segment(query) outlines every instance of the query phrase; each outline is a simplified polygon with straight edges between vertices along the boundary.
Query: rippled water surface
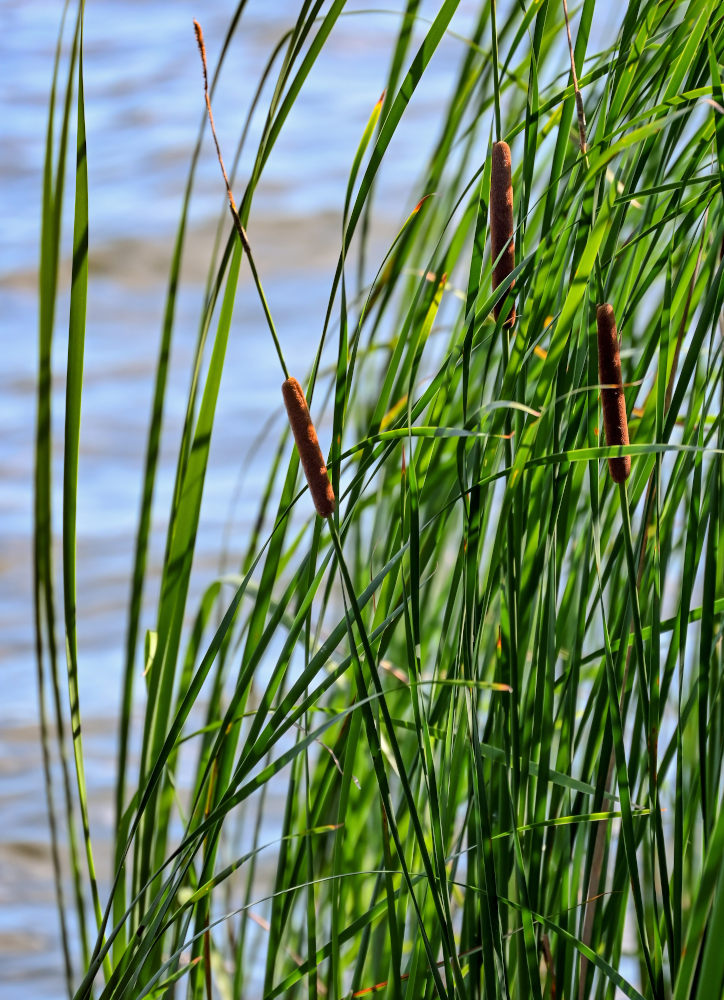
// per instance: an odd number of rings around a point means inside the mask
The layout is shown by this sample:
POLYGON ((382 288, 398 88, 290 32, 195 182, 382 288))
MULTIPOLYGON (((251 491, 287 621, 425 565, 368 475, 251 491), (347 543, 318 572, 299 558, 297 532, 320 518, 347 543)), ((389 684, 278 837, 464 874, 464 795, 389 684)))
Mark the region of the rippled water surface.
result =
MULTIPOLYGON (((104 877, 104 848, 109 836, 122 639, 150 400, 171 247, 189 160, 204 110, 200 70, 191 27, 194 15, 202 19, 212 70, 234 5, 228 0, 202 5, 185 0, 88 0, 85 31, 85 86, 90 197, 90 277, 78 502, 78 589, 81 701, 94 839, 104 877)), ((0 369, 0 654, 4 693, 0 732, 0 961, 0 1000, 24 995, 55 1000, 63 991, 37 725, 37 698, 33 652, 31 567, 33 442, 37 327, 36 291, 42 160, 53 55, 62 4, 43 0, 4 0, 0 53, 3 65, 3 140, 0 144, 0 201, 4 237, 0 244, 0 333, 3 363, 0 369)), ((248 226, 291 371, 306 372, 322 321, 339 244, 341 206, 349 163, 370 112, 384 85, 389 49, 400 20, 396 15, 352 13, 340 19, 268 163, 248 226)), ((263 455, 243 464, 242 433, 281 413, 279 368, 246 270, 237 304, 215 425, 190 604, 217 571, 226 525, 232 557, 241 550, 267 466, 263 455)), ((149 626, 189 374, 214 223, 223 208, 223 188, 207 134, 191 210, 191 227, 171 365, 161 466, 154 512, 148 611, 143 625, 149 626)), ((439 113, 461 54, 461 41, 446 38, 414 100, 381 174, 375 216, 379 252, 421 195, 419 166, 439 130, 439 113)), ((250 0, 214 101, 220 137, 230 160, 255 86, 273 46, 293 21, 299 5, 291 0, 250 0)), ((54 394, 55 472, 59 474, 67 288, 66 260, 56 336, 54 394)), ((475 4, 462 2, 454 25, 463 33, 475 4)), ((54 511, 58 568, 60 495, 56 491, 54 511)), ((68 206, 64 220, 66 253, 73 210, 68 206)))

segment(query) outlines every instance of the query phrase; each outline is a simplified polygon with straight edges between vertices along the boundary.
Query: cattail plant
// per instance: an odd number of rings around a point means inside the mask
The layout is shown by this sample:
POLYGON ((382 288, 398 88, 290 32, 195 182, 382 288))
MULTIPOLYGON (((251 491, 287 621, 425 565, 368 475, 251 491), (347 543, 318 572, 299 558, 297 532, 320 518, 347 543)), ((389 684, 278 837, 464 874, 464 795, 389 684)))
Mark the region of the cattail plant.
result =
MULTIPOLYGON (((33 552, 11 545, 0 571, 0 605, 17 569, 32 580, 34 640, 35 672, 24 633, 12 647, 23 684, 36 680, 39 757, 49 820, 50 855, 64 955, 52 946, 45 892, 21 954, 24 993, 113 1000, 245 997, 522 997, 550 1000, 724 1000, 724 836, 721 669, 724 590, 717 546, 724 526, 720 455, 678 445, 680 424, 705 429, 705 444, 719 447, 724 433, 717 327, 724 301, 718 254, 724 231, 714 154, 719 96, 724 34, 711 2, 560 0, 532 26, 530 3, 442 2, 431 25, 416 18, 412 66, 409 17, 378 37, 372 74, 367 53, 347 51, 344 80, 334 81, 345 3, 264 4, 263 39, 239 30, 239 3, 213 67, 232 92, 246 192, 228 175, 228 248, 209 248, 209 293, 185 267, 196 200, 188 183, 171 258, 143 462, 126 452, 120 424, 108 472, 142 487, 134 547, 125 505, 97 536, 134 551, 128 580, 114 577, 80 530, 78 511, 93 509, 99 486, 91 461, 76 474, 92 386, 83 383, 87 282, 84 250, 89 218, 81 28, 85 0, 69 1, 57 49, 47 46, 50 87, 41 192, 33 552), (255 262, 254 217, 274 159, 277 180, 320 82, 328 84, 324 140, 342 127, 345 141, 315 149, 322 182, 345 175, 321 267, 303 277, 330 318, 341 309, 340 363, 331 365, 330 399, 340 401, 333 452, 311 423, 322 418, 322 399, 286 365, 255 262), (248 424, 225 449, 217 448, 223 386, 239 392, 229 321, 239 313, 267 339, 260 304, 280 360, 274 398, 281 442, 260 449, 242 517, 229 518, 234 537, 218 539, 207 494, 214 477, 216 509, 248 443, 248 424), (366 223, 406 173, 406 101, 418 89, 427 92, 426 129, 446 137, 418 167, 436 202, 381 230, 366 223), (624 388, 614 312, 636 295, 636 378, 655 387, 659 420, 642 420, 628 445, 624 388), (171 378, 167 360, 195 298, 200 315, 187 378, 171 378), (107 728, 90 742, 79 684, 85 679, 99 714, 119 719, 118 756, 107 761, 107 728), (521 150, 530 151, 531 196, 513 191, 500 102, 521 150), (455 275, 463 297, 430 336, 445 271, 455 275), (606 517, 586 473, 592 452, 607 459, 590 467, 620 491, 606 517), (159 454, 168 406, 190 415, 174 453, 159 454), (494 338, 479 328, 467 288, 498 304, 494 338), (385 67, 389 99, 363 123, 369 80, 385 67), (124 663, 117 699, 95 673, 99 653, 124 663), (601 449, 576 448, 595 393, 601 449), (346 422, 344 520, 337 525, 337 451, 346 422), (470 46, 446 47, 446 33, 465 6, 470 46), (596 318, 600 373, 590 337, 570 336, 585 301, 584 324, 596 318), (649 451, 636 491, 626 491, 631 451, 649 451), (410 288, 410 267, 420 265, 432 303, 424 309, 410 288), (90 802, 116 784, 111 827, 90 802), (443 57, 450 81, 477 82, 468 102, 434 70, 443 57), (481 219, 469 182, 487 155, 481 219), (516 313, 524 291, 534 306, 524 344, 516 313), (525 289, 513 240, 526 218, 525 289), (595 114, 595 153, 588 153, 583 106, 595 114), (662 346, 661 271, 672 299, 662 346), (572 148, 567 123, 575 100, 580 122, 572 148), (556 483, 557 468, 579 460, 577 472, 556 483), (591 194, 596 177, 609 187, 603 204, 591 194), (100 881, 92 864, 100 846, 106 864, 100 881), (303 493, 289 521, 290 488, 303 493), (64 956, 66 985, 51 982, 64 956)), ((300 282, 277 281, 291 324, 310 362, 327 341, 302 315, 300 282)), ((13 408, 31 402, 23 344, 3 368, 13 408)), ((144 396, 152 320, 140 304, 139 376, 127 390, 144 396)), ((302 263, 309 223, 280 232, 302 263)), ((212 118, 203 34, 196 24, 208 118, 212 118)), ((123 274, 110 273, 96 293, 123 296, 123 274)), ((22 463, 2 478, 11 511, 22 463)), ((113 399, 92 414, 114 433, 113 399)), ((293 166, 288 180, 303 199, 307 170, 293 166)), ((2 919, 25 923, 26 908, 2 906, 2 919)), ((24 822, 25 799, 4 820, 24 822)))
MULTIPOLYGON (((511 153, 508 144, 502 140, 493 144, 491 173, 490 202, 491 254, 493 260, 492 287, 494 291, 507 280, 515 265, 515 252, 513 236, 513 194, 511 178, 511 153)), ((516 317, 515 306, 511 305, 504 325, 513 327, 516 317)), ((506 300, 502 299, 494 306, 494 314, 497 321, 506 300)), ((513 280, 507 284, 511 290, 514 286, 513 280)))
POLYGON ((288 373, 271 315, 254 260, 248 237, 239 215, 223 160, 214 122, 208 86, 208 76, 205 43, 202 28, 198 21, 193 20, 194 29, 198 48, 202 63, 205 101, 211 130, 228 197, 231 214, 244 251, 248 259, 270 331, 286 379, 282 386, 282 392, 289 420, 302 466, 317 513, 324 519, 332 515, 335 505, 335 497, 303 390, 299 382, 288 373))
MULTIPOLYGON (((613 307, 607 303, 597 307, 597 328, 599 372, 606 444, 610 446, 621 446, 629 444, 625 397, 623 390, 618 335, 613 307)), ((631 461, 629 456, 609 457, 608 461, 611 478, 618 483, 624 482, 630 474, 631 461)))
POLYGON ((289 420, 294 436, 301 463, 317 513, 324 518, 331 517, 335 507, 335 495, 328 477, 326 466, 302 387, 294 377, 288 377, 282 385, 282 392, 289 420))

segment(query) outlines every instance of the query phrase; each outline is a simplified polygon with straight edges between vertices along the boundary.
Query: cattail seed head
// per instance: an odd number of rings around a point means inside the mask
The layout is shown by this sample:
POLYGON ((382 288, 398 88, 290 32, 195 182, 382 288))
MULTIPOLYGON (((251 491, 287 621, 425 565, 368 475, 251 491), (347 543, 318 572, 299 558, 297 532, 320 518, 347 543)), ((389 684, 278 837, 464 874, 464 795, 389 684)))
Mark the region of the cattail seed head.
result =
POLYGON ((326 466, 302 387, 295 378, 290 377, 282 385, 282 394, 302 466, 317 513, 324 518, 331 517, 335 507, 335 498, 333 489, 328 477, 326 466))
MULTIPOLYGON (((494 291, 505 282, 515 265, 515 259, 513 217, 513 192, 511 178, 511 153, 508 144, 502 140, 493 144, 491 171, 490 205, 491 254, 494 265, 492 277, 492 287, 494 291)), ((510 308, 504 324, 513 327, 516 317, 516 312, 514 304, 510 308)), ((494 315, 497 320, 504 305, 503 299, 494 306, 494 315)), ((507 284, 511 288, 515 285, 513 280, 507 284)))
MULTIPOLYGON (((597 306, 597 329, 599 373, 606 445, 611 446, 621 446, 629 444, 625 397, 623 389, 618 336, 614 312, 610 303, 597 306)), ((630 475, 631 464, 630 456, 608 458, 610 477, 617 483, 623 483, 630 475)))

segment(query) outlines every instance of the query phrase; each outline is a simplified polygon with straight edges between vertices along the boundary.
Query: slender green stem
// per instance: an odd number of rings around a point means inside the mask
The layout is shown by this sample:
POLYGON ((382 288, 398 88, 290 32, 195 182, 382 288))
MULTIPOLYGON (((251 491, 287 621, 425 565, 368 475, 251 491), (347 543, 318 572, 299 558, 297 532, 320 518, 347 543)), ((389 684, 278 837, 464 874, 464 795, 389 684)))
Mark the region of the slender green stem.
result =
POLYGON ((501 111, 500 104, 500 85, 499 62, 498 41, 496 7, 496 0, 491 0, 490 6, 491 18, 491 49, 493 73, 494 107, 494 116, 496 140, 500 141, 502 137, 501 111))

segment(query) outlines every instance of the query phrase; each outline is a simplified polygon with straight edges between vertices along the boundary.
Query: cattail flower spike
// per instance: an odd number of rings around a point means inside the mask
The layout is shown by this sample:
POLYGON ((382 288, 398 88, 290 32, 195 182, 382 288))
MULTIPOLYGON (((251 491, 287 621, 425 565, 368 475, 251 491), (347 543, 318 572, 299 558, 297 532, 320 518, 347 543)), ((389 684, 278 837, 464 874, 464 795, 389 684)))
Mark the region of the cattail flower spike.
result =
MULTIPOLYGON (((606 445, 611 446, 624 446, 629 444, 626 408, 621 369, 619 341, 613 307, 607 303, 597 306, 597 329, 599 373, 606 445)), ((631 468, 631 456, 621 456, 608 458, 610 475, 615 482, 622 483, 628 478, 631 468)))
MULTIPOLYGON (((515 258, 513 218, 513 193, 511 177, 511 153, 508 144, 502 140, 493 144, 491 171, 490 205, 491 253, 493 264, 492 287, 494 291, 505 282, 515 266, 515 258)), ((516 317, 515 305, 511 305, 504 324, 510 327, 514 325, 516 317)), ((503 307, 505 298, 494 305, 494 314, 497 321, 503 307)), ((514 288, 514 281, 510 281, 507 287, 514 288)))
POLYGON ((326 465, 321 450, 315 428, 312 422, 303 390, 299 382, 290 376, 282 385, 282 392, 289 420, 302 466, 317 513, 324 518, 330 517, 335 510, 335 495, 328 477, 326 465))

